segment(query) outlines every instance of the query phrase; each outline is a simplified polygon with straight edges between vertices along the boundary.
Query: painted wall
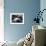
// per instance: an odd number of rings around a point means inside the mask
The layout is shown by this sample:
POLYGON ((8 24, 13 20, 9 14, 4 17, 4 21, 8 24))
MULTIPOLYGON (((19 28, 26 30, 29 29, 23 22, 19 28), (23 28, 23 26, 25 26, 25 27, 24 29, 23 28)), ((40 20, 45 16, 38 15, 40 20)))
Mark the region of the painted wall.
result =
MULTIPOLYGON (((45 26, 46 26, 46 10, 43 12, 42 18, 43 16, 43 23, 41 20, 40 25, 45 26)), ((46 0, 41 0, 40 3, 40 7, 41 11, 44 9, 46 9, 46 4, 46 0)))
POLYGON ((40 8, 40 0, 4 0, 4 30, 5 40, 10 41, 17 41, 21 38, 25 36, 30 30, 31 32, 32 26, 32 22, 35 16, 36 18, 36 15, 37 17, 36 12, 38 12, 40 8), (24 24, 16 25, 17 24, 14 25, 10 24, 10 13, 13 12, 18 13, 18 12, 20 13, 24 13, 24 24))

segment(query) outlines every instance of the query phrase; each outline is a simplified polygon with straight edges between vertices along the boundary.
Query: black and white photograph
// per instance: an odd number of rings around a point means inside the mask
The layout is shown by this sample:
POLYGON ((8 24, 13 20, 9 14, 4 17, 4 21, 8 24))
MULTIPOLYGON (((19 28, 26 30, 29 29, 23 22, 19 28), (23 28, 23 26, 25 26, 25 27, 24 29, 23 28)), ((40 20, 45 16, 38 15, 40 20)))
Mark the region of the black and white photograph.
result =
POLYGON ((24 13, 11 13, 10 16, 10 24, 24 24, 24 13))

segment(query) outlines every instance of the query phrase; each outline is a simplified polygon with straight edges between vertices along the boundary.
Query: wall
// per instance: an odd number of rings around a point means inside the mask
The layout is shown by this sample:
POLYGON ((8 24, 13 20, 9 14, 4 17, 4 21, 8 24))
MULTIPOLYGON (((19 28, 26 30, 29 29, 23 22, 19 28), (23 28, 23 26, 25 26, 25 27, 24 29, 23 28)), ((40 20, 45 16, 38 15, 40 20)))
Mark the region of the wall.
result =
POLYGON ((30 30, 31 32, 32 24, 32 20, 35 19, 33 18, 37 16, 35 13, 39 11, 40 7, 40 0, 4 0, 4 30, 5 40, 10 41, 17 41, 21 38, 25 36, 30 30), (18 25, 20 24, 16 25, 17 24, 14 25, 10 24, 10 13, 12 12, 19 13, 17 12, 22 13, 24 13, 24 24, 23 24, 18 25))
MULTIPOLYGON (((40 0, 40 7, 41 11, 44 9, 46 9, 46 0, 40 0)), ((46 27, 46 19, 45 21, 46 17, 46 11, 44 11, 42 16, 43 18, 43 23, 41 20, 40 25, 41 25, 46 27)))
POLYGON ((0 0, 0 42, 4 41, 4 7, 3 9, 4 5, 4 2, 3 1, 5 0, 0 0))

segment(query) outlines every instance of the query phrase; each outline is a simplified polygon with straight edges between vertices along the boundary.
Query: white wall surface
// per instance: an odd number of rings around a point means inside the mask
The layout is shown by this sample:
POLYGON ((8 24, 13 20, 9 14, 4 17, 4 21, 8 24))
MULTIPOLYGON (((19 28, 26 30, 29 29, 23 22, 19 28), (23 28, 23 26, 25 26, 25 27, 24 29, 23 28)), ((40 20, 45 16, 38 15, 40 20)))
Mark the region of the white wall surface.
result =
POLYGON ((4 5, 4 0, 0 0, 0 42, 3 42, 4 40, 4 7, 3 9, 4 5))

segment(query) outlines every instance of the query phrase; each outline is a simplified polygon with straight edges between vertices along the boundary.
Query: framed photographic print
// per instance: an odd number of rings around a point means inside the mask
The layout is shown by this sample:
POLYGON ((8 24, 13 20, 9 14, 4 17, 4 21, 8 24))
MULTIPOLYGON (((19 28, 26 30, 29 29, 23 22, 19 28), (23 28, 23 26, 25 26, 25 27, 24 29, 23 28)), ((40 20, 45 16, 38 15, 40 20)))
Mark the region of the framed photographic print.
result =
POLYGON ((24 13, 10 13, 10 24, 24 24, 24 13))

